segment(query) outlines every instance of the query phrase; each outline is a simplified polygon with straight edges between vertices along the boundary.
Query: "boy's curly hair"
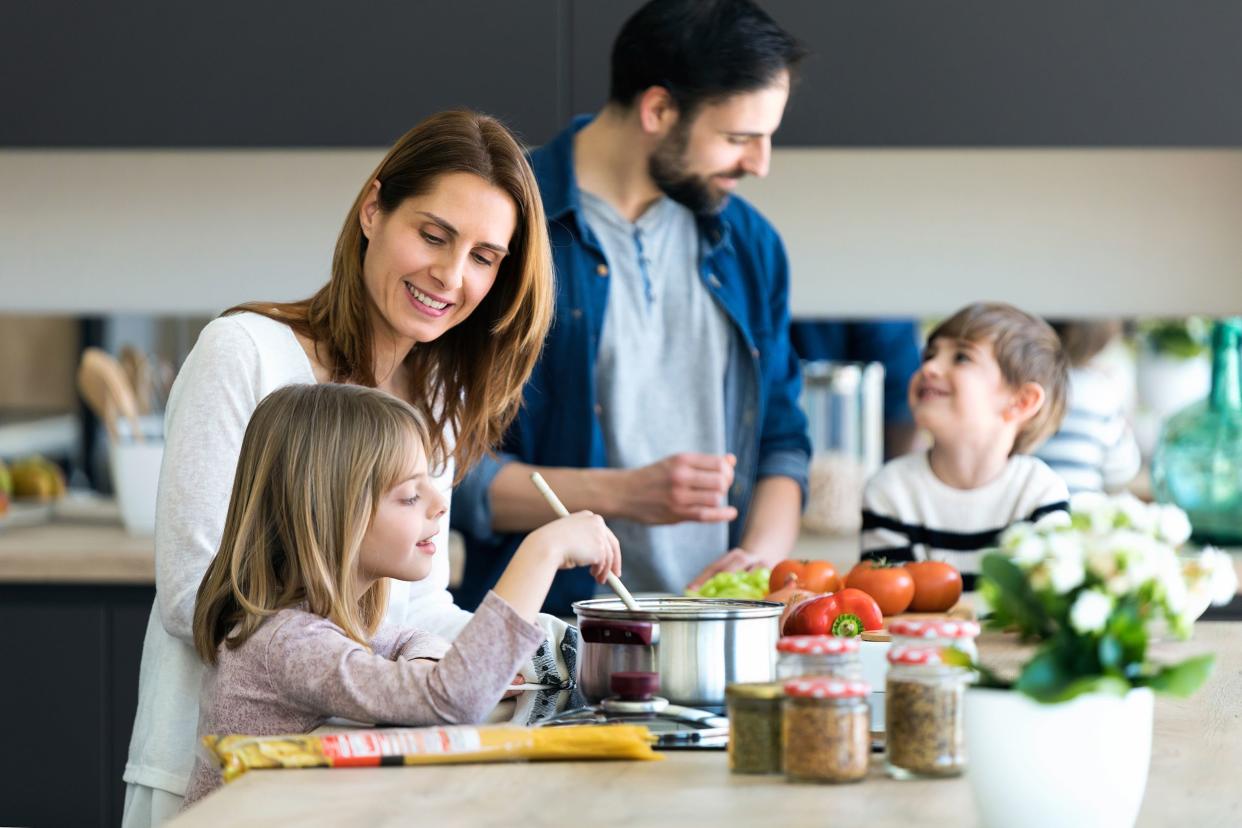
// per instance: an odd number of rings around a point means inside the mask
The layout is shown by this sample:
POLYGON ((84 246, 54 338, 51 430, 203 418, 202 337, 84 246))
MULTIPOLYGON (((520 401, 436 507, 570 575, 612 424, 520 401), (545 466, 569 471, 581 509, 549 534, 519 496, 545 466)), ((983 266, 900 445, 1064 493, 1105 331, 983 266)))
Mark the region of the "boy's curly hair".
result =
POLYGON ((1045 400, 1040 409, 1017 434, 1011 454, 1029 453, 1058 428, 1064 416, 1067 403, 1069 358, 1056 331, 1045 321, 1006 303, 974 303, 961 309, 936 327, 928 336, 928 345, 938 337, 977 343, 990 342, 1004 380, 1015 389, 1028 382, 1038 383, 1045 390, 1045 400))

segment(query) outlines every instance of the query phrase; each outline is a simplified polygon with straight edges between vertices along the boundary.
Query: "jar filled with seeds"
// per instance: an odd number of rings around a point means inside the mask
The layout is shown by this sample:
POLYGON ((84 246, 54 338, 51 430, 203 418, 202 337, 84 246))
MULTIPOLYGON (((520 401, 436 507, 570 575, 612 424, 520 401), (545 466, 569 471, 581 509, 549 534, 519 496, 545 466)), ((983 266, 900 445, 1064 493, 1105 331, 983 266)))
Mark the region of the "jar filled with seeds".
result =
POLYGON ((950 645, 973 653, 973 638, 980 632, 977 623, 966 621, 895 621, 889 626, 894 638, 887 657, 889 663, 885 697, 886 767, 891 776, 901 779, 956 776, 964 771, 966 764, 963 723, 964 690, 973 678, 973 671, 942 659, 943 650, 950 645))
POLYGON ((782 769, 782 725, 784 692, 781 683, 737 683, 726 686, 726 700, 729 723, 728 755, 730 768, 734 773, 749 774, 779 774, 782 769))
POLYGON ((871 688, 864 682, 833 677, 808 676, 786 682, 783 729, 785 774, 792 781, 842 783, 859 781, 867 775, 870 757, 869 710, 866 700, 871 688))
POLYGON ((858 680, 862 678, 859 656, 859 642, 857 638, 822 635, 783 636, 777 643, 777 660, 776 673, 779 681, 812 675, 837 677, 850 680, 858 680))

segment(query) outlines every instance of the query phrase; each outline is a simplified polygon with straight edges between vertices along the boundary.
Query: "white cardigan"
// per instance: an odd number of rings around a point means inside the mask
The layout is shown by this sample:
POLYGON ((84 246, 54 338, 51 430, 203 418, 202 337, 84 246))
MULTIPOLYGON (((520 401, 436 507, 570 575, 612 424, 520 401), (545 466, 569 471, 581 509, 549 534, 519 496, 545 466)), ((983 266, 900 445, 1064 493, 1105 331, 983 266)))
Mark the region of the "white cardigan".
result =
MULTIPOLYGON (((309 359, 292 330, 284 324, 251 312, 214 319, 203 331, 179 373, 169 398, 165 424, 166 441, 159 483, 155 537, 156 597, 147 628, 141 663, 138 707, 123 780, 183 796, 193 763, 201 676, 204 668, 193 648, 192 619, 197 589, 221 539, 244 430, 255 408, 265 396, 284 385, 316 382, 309 359)), ((471 615, 454 605, 448 590, 447 540, 449 521, 445 515, 429 577, 416 583, 392 581, 385 625, 415 626, 451 639, 464 627, 471 615)), ((436 482, 449 500, 453 469, 451 462, 436 482)))

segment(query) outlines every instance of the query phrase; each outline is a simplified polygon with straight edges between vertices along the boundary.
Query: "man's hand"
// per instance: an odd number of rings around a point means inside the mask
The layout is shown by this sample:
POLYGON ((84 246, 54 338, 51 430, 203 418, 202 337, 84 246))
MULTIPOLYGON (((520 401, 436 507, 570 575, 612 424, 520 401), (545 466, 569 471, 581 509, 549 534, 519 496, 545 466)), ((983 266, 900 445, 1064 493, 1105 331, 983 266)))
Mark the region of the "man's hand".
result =
POLYGON ((688 585, 686 589, 696 589, 717 573, 748 570, 758 567, 772 567, 785 556, 775 557, 757 552, 753 552, 740 547, 735 547, 707 567, 688 585))
POLYGON ((727 504, 727 495, 734 478, 735 456, 691 453, 677 453, 647 466, 630 470, 625 474, 623 517, 646 524, 672 524, 686 521, 709 522, 731 521, 737 517, 737 510, 727 504))

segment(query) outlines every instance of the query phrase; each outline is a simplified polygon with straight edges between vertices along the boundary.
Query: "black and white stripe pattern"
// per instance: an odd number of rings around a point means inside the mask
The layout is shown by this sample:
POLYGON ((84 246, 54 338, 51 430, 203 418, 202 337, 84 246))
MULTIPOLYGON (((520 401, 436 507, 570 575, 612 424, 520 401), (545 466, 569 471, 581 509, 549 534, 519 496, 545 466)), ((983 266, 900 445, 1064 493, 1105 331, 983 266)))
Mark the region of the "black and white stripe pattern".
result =
POLYGON ((943 560, 961 570, 965 588, 972 589, 985 551, 997 545, 1000 534, 1014 522, 1035 521, 1052 512, 1068 510, 1068 494, 1064 482, 1041 461, 1023 454, 1011 458, 1002 474, 994 481, 972 490, 954 489, 938 479, 932 471, 924 453, 894 459, 870 480, 863 498, 862 559, 885 558, 892 561, 943 560))
POLYGON ((1141 463, 1139 448, 1121 408, 1120 393, 1111 377, 1101 371, 1085 367, 1070 371, 1069 407, 1060 429, 1039 448, 1035 454, 1064 479, 1071 494, 1083 491, 1115 491, 1123 487, 1138 473, 1141 463))
MULTIPOLYGON (((906 562, 929 559, 928 550, 935 550, 940 553, 977 553, 997 546, 1001 534, 1008 526, 976 532, 957 532, 930 528, 924 525, 904 523, 864 509, 862 513, 862 531, 882 529, 905 536, 907 541, 906 545, 868 549, 860 556, 864 560, 886 560, 890 562, 906 562), (924 553, 922 557, 916 556, 915 547, 922 547, 924 553)), ((1046 515, 1058 511, 1069 511, 1069 501, 1058 501, 1036 508, 1025 520, 1035 522, 1046 515)), ((968 591, 974 589, 977 577, 973 572, 962 572, 963 586, 968 591)), ((953 557, 940 554, 934 558, 954 563, 953 557)))

